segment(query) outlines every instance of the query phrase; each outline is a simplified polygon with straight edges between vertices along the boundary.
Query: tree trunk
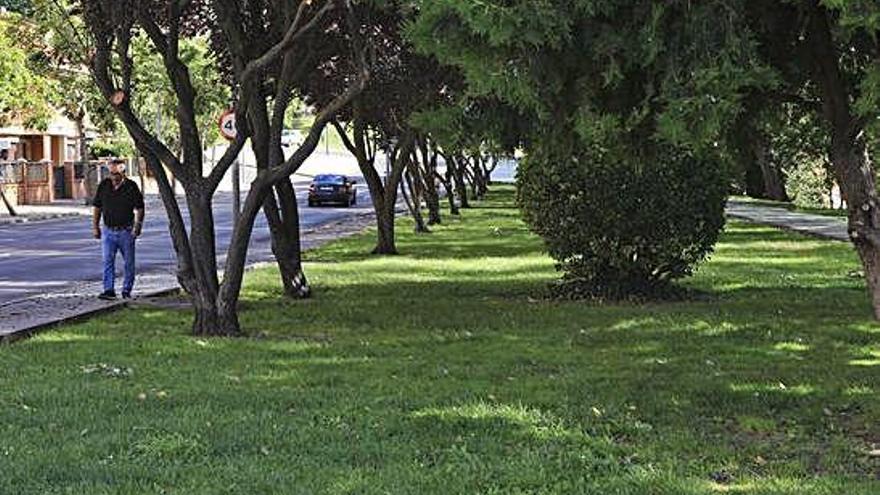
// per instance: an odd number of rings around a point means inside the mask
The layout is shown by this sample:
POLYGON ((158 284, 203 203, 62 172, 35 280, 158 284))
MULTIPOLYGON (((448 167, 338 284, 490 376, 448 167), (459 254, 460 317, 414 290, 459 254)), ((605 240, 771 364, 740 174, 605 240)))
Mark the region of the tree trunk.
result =
POLYGON ((186 196, 188 204, 191 225, 190 234, 194 284, 191 288, 195 313, 192 331, 194 335, 205 336, 236 336, 242 333, 234 310, 221 315, 221 309, 230 305, 221 305, 220 286, 217 271, 217 263, 214 222, 211 196, 190 185, 186 196))
POLYGON ((427 225, 438 225, 442 223, 440 199, 437 187, 437 153, 432 151, 427 138, 420 139, 419 149, 421 152, 421 165, 417 164, 423 188, 423 193, 428 213, 427 225))
POLYGON ((6 196, 4 190, 4 186, 0 183, 0 199, 2 201, 10 216, 17 216, 17 213, 11 203, 6 196))
POLYGON ((92 169, 89 162, 89 148, 85 133, 85 111, 81 110, 75 117, 75 122, 76 130, 79 141, 80 162, 84 173, 84 188, 86 193, 85 204, 90 206, 94 199, 98 184, 97 177, 98 174, 97 169, 92 169))
POLYGON ((417 179, 414 179, 410 173, 406 173, 404 182, 401 189, 414 221, 414 232, 418 234, 427 233, 431 233, 425 222, 421 210, 421 198, 419 197, 418 188, 415 184, 417 179), (408 188, 410 192, 409 196, 407 193, 408 188))
POLYGON ((395 206, 392 202, 390 206, 385 203, 384 198, 380 200, 381 205, 375 209, 377 222, 377 243, 371 254, 377 255, 394 255, 398 254, 395 242, 395 206))
POLYGON ((755 161, 760 169, 764 187, 763 186, 764 198, 779 201, 790 201, 786 192, 784 178, 782 172, 771 160, 769 154, 769 145, 767 137, 763 132, 756 132, 753 144, 753 150, 755 161))
POLYGON ((873 170, 863 139, 859 138, 853 143, 833 142, 831 157, 836 174, 846 190, 846 195, 849 199, 848 208, 849 232, 863 266, 867 285, 870 295, 875 318, 880 320, 880 200, 877 193, 873 170))
POLYGON ((451 179, 451 174, 447 166, 446 176, 444 178, 438 174, 435 175, 443 186, 450 210, 450 215, 455 216, 460 216, 460 211, 456 202, 453 185, 451 179))
POLYGON ((880 203, 875 182, 875 172, 868 156, 864 134, 864 125, 853 113, 850 103, 853 99, 849 93, 838 63, 838 50, 834 44, 828 10, 817 2, 811 5, 809 39, 813 64, 813 79, 822 92, 822 104, 823 114, 831 129, 831 143, 830 158, 837 180, 848 203, 849 232, 863 266, 875 319, 880 320, 880 203))
POLYGON ((276 199, 275 195, 269 193, 263 206, 271 234, 271 241, 273 253, 276 259, 286 295, 294 299, 301 299, 308 298, 311 294, 311 288, 303 270, 301 254, 301 244, 298 211, 294 189, 289 179, 285 179, 275 186, 276 199))
POLYGON ((467 187, 464 175, 465 174, 463 160, 456 158, 450 156, 447 162, 447 168, 451 171, 452 179, 454 180, 455 188, 459 201, 460 208, 470 208, 467 187))
POLYGON ((439 195, 437 189, 436 178, 433 170, 429 170, 424 175, 426 180, 425 193, 425 201, 428 212, 428 225, 439 225, 442 223, 441 208, 439 195))

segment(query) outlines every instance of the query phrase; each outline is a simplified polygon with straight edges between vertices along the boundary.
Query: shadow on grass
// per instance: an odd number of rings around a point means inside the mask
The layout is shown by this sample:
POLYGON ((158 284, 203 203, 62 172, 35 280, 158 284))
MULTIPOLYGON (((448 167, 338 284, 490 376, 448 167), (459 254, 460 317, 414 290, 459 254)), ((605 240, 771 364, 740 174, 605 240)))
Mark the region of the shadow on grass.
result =
POLYGON ((0 492, 41 493, 46 472, 56 487, 99 493, 142 493, 170 481, 183 493, 221 493, 242 485, 278 493, 293 485, 315 493, 701 493, 783 494, 876 493, 878 461, 864 454, 879 438, 880 331, 872 321, 862 282, 844 276, 856 264, 849 249, 746 224, 730 223, 713 260, 685 285, 716 294, 713 300, 664 304, 612 304, 544 301, 535 296, 558 275, 510 209, 477 208, 428 237, 401 232, 401 257, 381 258, 362 254, 372 245, 369 237, 342 241, 313 254, 308 270, 317 298, 299 303, 282 299, 274 269, 248 274, 242 322, 259 339, 205 340, 188 337, 189 312, 134 309, 66 329, 53 340, 49 334, 0 352, 14 357, 0 361, 0 413, 6 426, 3 445, 15 448, 0 483, 0 492), (86 374, 83 365, 106 362, 134 370, 126 379, 86 374))

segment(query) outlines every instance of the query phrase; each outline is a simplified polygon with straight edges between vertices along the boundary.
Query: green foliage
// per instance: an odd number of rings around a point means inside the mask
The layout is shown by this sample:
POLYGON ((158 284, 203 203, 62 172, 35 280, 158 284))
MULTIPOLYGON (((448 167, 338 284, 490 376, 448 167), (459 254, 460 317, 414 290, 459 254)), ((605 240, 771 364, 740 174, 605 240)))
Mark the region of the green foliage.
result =
POLYGON ((725 177, 716 162, 698 159, 683 150, 663 147, 653 157, 643 155, 638 159, 619 159, 607 154, 592 152, 533 154, 522 163, 518 178, 519 202, 529 226, 544 239, 550 254, 557 262, 557 268, 565 273, 564 282, 557 287, 558 294, 565 297, 583 297, 619 299, 630 297, 662 297, 668 294, 671 281, 691 274, 696 264, 708 257, 724 223, 724 205, 727 191, 725 177))
POLYGON ((93 142, 90 147, 91 154, 98 158, 109 157, 129 157, 134 156, 135 150, 129 139, 122 139, 111 137, 99 139, 93 142))
POLYGON ((53 114, 50 104, 53 95, 57 89, 51 80, 45 78, 31 70, 28 63, 28 54, 9 36, 9 26, 18 21, 16 16, 5 17, 0 19, 0 68, 0 125, 16 123, 35 128, 46 128, 53 114))
POLYGON ((23 14, 31 11, 33 4, 32 0, 0 0, 0 7, 5 8, 9 11, 21 13, 23 14))
POLYGON ((81 20, 78 16, 68 14, 74 9, 71 0, 33 0, 29 11, 22 21, 11 29, 11 34, 15 36, 17 45, 21 46, 28 54, 28 63, 31 70, 54 83, 58 89, 51 94, 51 104, 73 121, 85 119, 101 132, 109 132, 115 129, 116 122, 111 109, 96 87, 88 72, 87 63, 88 48, 84 44, 81 20))
POLYGON ((634 293, 651 293, 671 280, 690 274, 693 265, 707 255, 723 222, 720 213, 726 191, 720 169, 720 147, 727 122, 738 114, 743 85, 773 85, 773 76, 750 59, 750 39, 738 34, 736 21, 725 17, 708 24, 702 15, 718 11, 721 2, 577 1, 464 1, 422 2, 422 16, 410 26, 409 34, 416 46, 461 69, 474 96, 492 95, 520 111, 531 125, 523 129, 522 145, 529 156, 520 180, 521 202, 531 227, 543 237, 571 286, 590 295, 618 297, 634 293), (657 141, 673 145, 677 151, 666 148, 653 159, 657 141), (700 173, 688 171, 696 165, 700 173))
POLYGON ((817 160, 805 160, 795 163, 793 167, 786 170, 787 179, 786 188, 795 205, 802 208, 830 208, 830 193, 833 181, 827 163, 821 159, 817 160))
MULTIPOLYGON (((133 107, 140 116, 143 122, 152 127, 162 140, 174 149, 179 148, 179 133, 176 119, 177 99, 161 58, 145 35, 141 34, 132 41, 132 55, 135 60, 133 82, 133 107)), ((220 138, 217 120, 230 103, 231 95, 228 85, 223 84, 217 62, 209 47, 208 40, 203 37, 189 37, 180 40, 180 59, 188 68, 196 94, 195 107, 197 123, 204 147, 212 145, 220 138)))

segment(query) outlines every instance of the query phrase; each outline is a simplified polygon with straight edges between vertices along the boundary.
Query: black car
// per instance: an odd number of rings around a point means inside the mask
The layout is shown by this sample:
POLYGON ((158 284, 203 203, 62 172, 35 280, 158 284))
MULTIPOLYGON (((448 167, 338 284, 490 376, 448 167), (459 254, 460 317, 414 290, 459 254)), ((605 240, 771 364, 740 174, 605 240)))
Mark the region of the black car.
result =
POLYGON ((309 189, 308 202, 308 206, 315 206, 327 203, 334 203, 345 206, 357 205, 356 182, 343 175, 327 174, 322 174, 315 177, 309 189))

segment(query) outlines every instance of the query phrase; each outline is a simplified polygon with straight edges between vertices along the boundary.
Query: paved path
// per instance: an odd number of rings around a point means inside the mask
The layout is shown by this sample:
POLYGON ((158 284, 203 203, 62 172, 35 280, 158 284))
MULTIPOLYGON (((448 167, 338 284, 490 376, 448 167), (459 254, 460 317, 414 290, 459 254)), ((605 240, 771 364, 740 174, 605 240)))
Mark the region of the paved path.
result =
POLYGON ((847 219, 839 217, 834 217, 790 211, 785 208, 759 205, 732 200, 728 202, 727 211, 728 216, 756 223, 768 225, 822 238, 848 242, 847 219))

